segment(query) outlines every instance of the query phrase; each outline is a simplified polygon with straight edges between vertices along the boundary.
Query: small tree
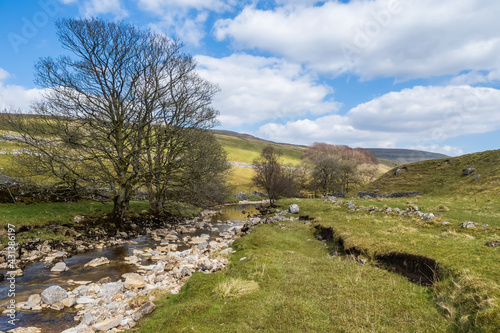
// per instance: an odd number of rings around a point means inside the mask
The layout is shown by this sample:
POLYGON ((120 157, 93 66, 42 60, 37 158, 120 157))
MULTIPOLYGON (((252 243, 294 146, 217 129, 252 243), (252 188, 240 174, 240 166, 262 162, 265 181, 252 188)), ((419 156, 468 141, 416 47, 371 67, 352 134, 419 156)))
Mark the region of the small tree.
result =
POLYGON ((272 146, 268 145, 262 151, 260 157, 254 160, 253 165, 255 171, 255 175, 252 180, 257 187, 266 191, 268 195, 270 203, 270 206, 274 206, 275 201, 281 196, 289 195, 293 192, 295 187, 294 184, 293 173, 281 166, 280 159, 282 153, 278 151, 272 146))

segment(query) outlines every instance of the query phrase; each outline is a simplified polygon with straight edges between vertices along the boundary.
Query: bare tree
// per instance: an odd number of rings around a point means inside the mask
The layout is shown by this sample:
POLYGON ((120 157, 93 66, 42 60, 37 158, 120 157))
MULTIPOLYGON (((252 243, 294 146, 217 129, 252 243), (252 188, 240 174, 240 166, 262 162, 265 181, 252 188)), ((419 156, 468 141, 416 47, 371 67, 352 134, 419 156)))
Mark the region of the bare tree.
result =
MULTIPOLYGON (((208 104, 216 88, 194 75, 194 61, 180 52, 180 42, 122 22, 110 22, 99 19, 63 19, 56 23, 59 39, 62 45, 72 56, 62 56, 57 59, 47 58, 40 59, 36 66, 36 83, 45 88, 44 99, 32 108, 39 118, 25 119, 13 125, 29 146, 38 172, 48 173, 66 183, 82 186, 106 187, 112 190, 114 205, 112 216, 115 222, 121 223, 134 190, 149 180, 148 187, 156 176, 155 172, 166 165, 163 161, 168 160, 175 166, 179 150, 186 149, 181 133, 190 128, 208 126, 217 114, 208 104)), ((159 174, 167 179, 171 175, 167 172, 159 174)))
POLYGON ((265 190, 267 192, 270 202, 270 206, 274 206, 275 201, 281 196, 285 196, 293 192, 294 184, 293 173, 287 171, 287 169, 283 168, 280 162, 281 153, 272 146, 268 145, 262 151, 260 157, 254 160, 253 165, 255 171, 255 175, 252 180, 255 185, 260 188, 265 190))
POLYGON ((339 145, 332 145, 324 143, 315 143, 310 147, 306 148, 303 157, 306 162, 312 165, 311 180, 311 187, 316 190, 320 190, 324 194, 336 191, 348 192, 352 184, 358 183, 360 178, 358 173, 360 165, 372 165, 377 164, 377 160, 372 153, 360 148, 353 149, 347 146, 339 145))

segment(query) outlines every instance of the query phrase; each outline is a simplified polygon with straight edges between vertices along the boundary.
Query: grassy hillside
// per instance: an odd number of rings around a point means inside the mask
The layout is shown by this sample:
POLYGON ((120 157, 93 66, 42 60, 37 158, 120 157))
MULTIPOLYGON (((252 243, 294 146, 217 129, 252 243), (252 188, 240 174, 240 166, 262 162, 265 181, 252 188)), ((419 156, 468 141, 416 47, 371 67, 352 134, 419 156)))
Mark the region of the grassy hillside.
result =
POLYGON ((422 191, 426 194, 438 194, 445 195, 449 194, 460 195, 483 194, 492 195, 496 195, 500 194, 500 150, 494 150, 460 156, 452 158, 425 161, 409 164, 401 165, 392 169, 370 185, 369 190, 379 189, 380 192, 387 193, 405 191, 422 191), (466 176, 461 172, 467 168, 473 168, 477 169, 471 174, 466 176), (398 175, 395 174, 399 168, 398 175))

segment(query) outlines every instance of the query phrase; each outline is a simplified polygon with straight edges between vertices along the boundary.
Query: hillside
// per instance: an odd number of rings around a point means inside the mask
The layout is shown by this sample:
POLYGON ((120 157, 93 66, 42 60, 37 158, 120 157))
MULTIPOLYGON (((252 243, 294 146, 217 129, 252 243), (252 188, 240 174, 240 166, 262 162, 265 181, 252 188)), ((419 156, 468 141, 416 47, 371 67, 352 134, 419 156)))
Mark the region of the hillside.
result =
POLYGON ((384 193, 407 191, 422 191, 427 194, 466 194, 468 195, 482 193, 483 194, 500 194, 500 150, 494 150, 460 156, 458 157, 425 161, 401 165, 392 169, 371 184, 368 190, 373 190, 377 189, 384 193), (463 175, 463 170, 468 168, 475 168, 476 170, 469 175, 463 175))
POLYGON ((401 163, 409 163, 422 161, 427 160, 444 158, 448 158, 449 156, 443 154, 424 151, 407 149, 387 148, 364 148, 369 151, 379 159, 394 161, 401 163))
MULTIPOLYGON (((398 164, 416 162, 433 159, 448 158, 449 156, 443 154, 417 150, 393 148, 364 148, 372 153, 382 163, 389 166, 394 166, 398 164)), ((275 142, 259 138, 249 134, 239 133, 233 131, 221 130, 211 130, 217 137, 236 138, 248 142, 254 142, 255 146, 264 146, 268 144, 274 144, 298 151, 302 150, 307 146, 282 143, 275 143, 275 142)))

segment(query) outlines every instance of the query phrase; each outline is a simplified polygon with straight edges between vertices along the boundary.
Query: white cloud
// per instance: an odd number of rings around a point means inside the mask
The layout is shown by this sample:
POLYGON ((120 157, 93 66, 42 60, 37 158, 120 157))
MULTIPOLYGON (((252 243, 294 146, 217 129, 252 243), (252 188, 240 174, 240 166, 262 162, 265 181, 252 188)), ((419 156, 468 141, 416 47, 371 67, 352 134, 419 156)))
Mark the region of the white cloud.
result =
POLYGON ((120 0, 89 0, 84 2, 80 10, 84 16, 89 17, 96 16, 102 14, 110 14, 114 15, 118 18, 123 18, 128 16, 128 12, 124 9, 120 0))
POLYGON ((500 81, 500 69, 485 73, 477 71, 471 71, 465 74, 460 75, 455 77, 450 80, 450 85, 462 85, 485 84, 500 81))
POLYGON ((500 90, 488 88, 476 88, 468 86, 426 87, 417 86, 411 89, 405 89, 400 92, 391 92, 371 101, 357 106, 344 115, 330 115, 313 120, 290 121, 285 124, 270 123, 262 126, 257 133, 265 138, 283 142, 308 143, 319 141, 365 147, 429 147, 429 150, 453 154, 460 154, 460 148, 441 145, 442 141, 464 135, 484 133, 500 129, 500 114, 497 109, 500 104, 500 90))
POLYGON ((268 120, 273 120, 308 115, 306 114, 318 115, 337 111, 341 105, 328 96, 334 92, 329 87, 317 84, 309 73, 303 72, 302 67, 276 58, 269 58, 259 57, 243 54, 234 54, 229 57, 220 59, 204 56, 197 56, 196 60, 199 65, 198 70, 204 78, 220 86, 221 92, 216 95, 212 103, 221 113, 220 120, 223 126, 236 126, 256 124, 268 120))
POLYGON ((215 36, 220 40, 230 38, 235 46, 244 49, 258 49, 270 52, 297 62, 305 63, 317 70, 332 74, 353 73, 364 79, 380 77, 394 77, 405 79, 454 74, 464 70, 488 70, 500 68, 500 40, 498 33, 500 26, 500 2, 467 0, 458 1, 444 0, 438 2, 429 0, 413 1, 391 0, 355 1, 347 3, 329 1, 320 6, 304 6, 305 1, 298 1, 303 5, 277 7, 271 10, 261 10, 252 6, 246 7, 236 18, 219 20, 215 26, 215 36))
POLYGON ((208 15, 208 11, 213 11, 219 13, 229 10, 234 6, 236 2, 232 0, 137 0, 139 9, 148 12, 160 20, 149 25, 154 29, 163 32, 168 32, 169 36, 173 30, 176 36, 180 38, 184 43, 197 47, 201 45, 201 40, 206 36, 205 25, 208 15))
POLYGON ((35 100, 40 98, 42 94, 42 90, 38 89, 27 89, 21 86, 15 85, 6 85, 5 80, 11 75, 0 67, 0 112, 4 112, 2 110, 11 108, 20 109, 24 112, 29 112, 31 103, 35 100))

